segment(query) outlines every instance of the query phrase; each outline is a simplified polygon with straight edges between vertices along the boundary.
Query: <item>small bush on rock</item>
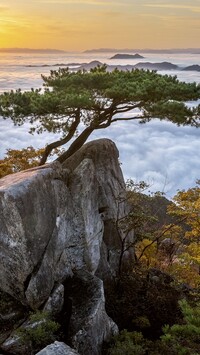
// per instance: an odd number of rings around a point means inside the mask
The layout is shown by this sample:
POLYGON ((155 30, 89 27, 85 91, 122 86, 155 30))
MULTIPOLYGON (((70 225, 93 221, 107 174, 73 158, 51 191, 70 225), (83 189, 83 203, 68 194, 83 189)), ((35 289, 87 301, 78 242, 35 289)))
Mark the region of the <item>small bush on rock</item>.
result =
POLYGON ((30 344, 32 348, 36 350, 40 349, 55 340, 55 334, 59 328, 59 324, 50 318, 50 315, 46 312, 42 312, 38 311, 35 313, 31 314, 30 318, 29 319, 29 323, 24 327, 19 329, 18 333, 23 343, 30 344))

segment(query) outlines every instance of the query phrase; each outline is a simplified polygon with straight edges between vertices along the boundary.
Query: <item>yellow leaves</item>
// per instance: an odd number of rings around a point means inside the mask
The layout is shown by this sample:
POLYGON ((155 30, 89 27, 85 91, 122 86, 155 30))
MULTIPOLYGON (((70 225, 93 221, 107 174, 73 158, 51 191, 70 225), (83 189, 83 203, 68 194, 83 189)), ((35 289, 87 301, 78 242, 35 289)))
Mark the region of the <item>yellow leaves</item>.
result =
POLYGON ((196 288, 200 286, 200 275, 198 274, 198 270, 193 267, 191 267, 190 263, 182 262, 178 261, 170 265, 170 266, 167 271, 172 275, 181 283, 185 283, 191 286, 192 287, 196 288))
POLYGON ((200 181, 198 181, 195 187, 191 188, 187 191, 179 191, 177 195, 174 198, 174 202, 168 206, 168 212, 173 218, 173 224, 164 225, 151 233, 150 237, 143 239, 136 244, 136 254, 140 263, 147 268, 152 267, 157 267, 171 274, 180 282, 186 283, 193 287, 200 287, 200 181))
MULTIPOLYGON (((6 155, 4 159, 0 160, 0 178, 1 178, 7 175, 31 168, 38 166, 42 157, 44 152, 44 148, 36 149, 31 146, 30 147, 24 148, 20 150, 8 149, 6 155)), ((49 156, 58 155, 58 156, 62 154, 63 150, 60 148, 55 148, 50 154, 49 156)))
POLYGON ((195 264, 199 265, 200 267, 200 247, 199 243, 193 242, 194 243, 190 243, 186 248, 186 252, 187 252, 189 256, 191 261, 195 264))
POLYGON ((34 167, 39 165, 39 162, 43 153, 44 149, 35 149, 32 147, 28 147, 21 150, 16 150, 8 149, 6 155, 5 159, 0 160, 0 178, 4 177, 4 176, 34 167))
POLYGON ((196 186, 186 191, 179 191, 175 197, 174 198, 174 204, 170 205, 168 209, 169 214, 179 218, 181 217, 185 217, 185 221, 183 222, 188 225, 189 229, 190 230, 185 233, 185 237, 189 239, 190 238, 198 240, 200 240, 200 181, 197 181, 196 186))
POLYGON ((139 257, 144 249, 146 249, 145 250, 140 260, 142 264, 146 265, 148 267, 152 267, 156 265, 157 253, 157 247, 156 243, 153 243, 152 245, 152 241, 149 239, 146 238, 144 239, 138 243, 137 242, 135 253, 136 251, 136 256, 139 257))
POLYGON ((5 162, 2 160, 0 160, 0 178, 1 178, 12 173, 13 173, 12 168, 12 167, 9 163, 5 162))

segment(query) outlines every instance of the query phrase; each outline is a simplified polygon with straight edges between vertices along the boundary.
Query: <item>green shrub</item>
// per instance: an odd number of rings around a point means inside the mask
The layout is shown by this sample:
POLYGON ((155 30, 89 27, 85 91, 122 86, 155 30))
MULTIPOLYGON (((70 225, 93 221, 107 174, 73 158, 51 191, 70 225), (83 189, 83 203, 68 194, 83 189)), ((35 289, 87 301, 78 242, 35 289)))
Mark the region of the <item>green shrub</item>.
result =
MULTIPOLYGON (((163 327, 163 334, 158 340, 154 341, 148 340, 143 337, 142 333, 138 332, 129 332, 126 330, 121 331, 113 340, 107 353, 110 355, 141 355, 145 354, 154 355, 196 355, 200 354, 200 303, 196 303, 192 308, 185 299, 178 302, 183 315, 183 318, 180 324, 175 324, 171 326, 167 325, 163 327)), ((139 318, 139 320, 144 317, 139 318)))
POLYGON ((127 329, 129 332, 136 331, 142 332, 146 336, 152 339, 157 339, 162 333, 162 327, 166 324, 173 325, 174 323, 178 323, 182 315, 177 301, 180 299, 180 292, 168 284, 163 284, 162 282, 154 283, 149 281, 147 272, 139 269, 136 269, 131 273, 122 274, 117 284, 115 285, 108 285, 105 290, 106 298, 106 309, 108 314, 115 322, 118 326, 120 330, 127 329))
POLYGON ((140 316, 132 320, 132 322, 134 325, 135 326, 140 328, 141 329, 149 328, 151 325, 148 318, 145 316, 140 316))
POLYGON ((195 355, 200 353, 200 304, 196 304, 196 306, 192 307, 188 304, 186 300, 181 300, 179 303, 184 317, 182 324, 175 324, 171 327, 167 325, 163 329, 164 334, 161 338, 161 344, 165 348, 167 353, 167 348, 169 348, 172 354, 185 355, 195 355))
POLYGON ((55 340, 55 334, 59 327, 59 324, 52 320, 47 312, 42 312, 38 311, 35 313, 31 314, 30 319, 29 317, 29 322, 26 327, 21 328, 17 331, 20 337, 22 342, 26 344, 30 344, 33 349, 39 349, 44 346, 45 346, 55 340))
POLYGON ((114 337, 113 342, 110 349, 108 350, 108 354, 111 355, 142 355, 146 354, 147 346, 147 342, 143 337, 142 333, 138 332, 128 332, 127 330, 123 330, 118 335, 114 337))

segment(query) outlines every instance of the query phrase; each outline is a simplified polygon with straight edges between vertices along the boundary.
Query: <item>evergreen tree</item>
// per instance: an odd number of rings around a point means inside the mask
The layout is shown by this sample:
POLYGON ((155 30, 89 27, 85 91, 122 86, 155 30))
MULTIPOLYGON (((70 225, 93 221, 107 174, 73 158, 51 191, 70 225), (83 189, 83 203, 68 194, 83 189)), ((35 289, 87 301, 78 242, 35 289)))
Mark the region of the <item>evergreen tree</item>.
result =
POLYGON ((124 121, 137 120, 141 123, 145 123, 156 117, 162 120, 167 120, 179 125, 187 125, 200 126, 199 115, 200 107, 194 108, 187 107, 184 102, 188 100, 196 100, 200 98, 200 86, 194 83, 179 82, 175 76, 160 75, 153 71, 138 70, 126 71, 120 71, 116 69, 111 72, 106 71, 106 65, 94 68, 90 72, 82 71, 72 72, 67 68, 61 68, 57 71, 51 71, 49 76, 41 75, 44 82, 43 90, 39 89, 22 92, 20 89, 0 95, 0 114, 5 118, 10 117, 16 125, 21 125, 25 122, 29 122, 32 126, 30 131, 40 133, 45 131, 62 134, 62 138, 47 145, 40 163, 45 163, 52 150, 65 144, 75 137, 71 146, 57 159, 62 163, 83 145, 94 130, 103 129, 118 121, 124 121))

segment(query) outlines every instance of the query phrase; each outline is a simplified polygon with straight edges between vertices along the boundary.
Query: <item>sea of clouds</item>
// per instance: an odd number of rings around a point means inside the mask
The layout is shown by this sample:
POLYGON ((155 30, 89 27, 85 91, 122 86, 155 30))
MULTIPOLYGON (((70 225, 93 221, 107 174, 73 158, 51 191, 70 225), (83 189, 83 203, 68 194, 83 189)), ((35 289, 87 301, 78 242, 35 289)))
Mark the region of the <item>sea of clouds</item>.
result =
MULTIPOLYGON (((166 192, 168 198, 173 197, 177 190, 186 189, 195 185, 195 181, 200 178, 200 130, 193 127, 179 127, 169 122, 160 121, 156 119, 146 124, 139 124, 137 121, 116 123, 107 129, 101 131, 95 132, 91 135, 90 140, 104 137, 112 139, 116 144, 119 150, 120 157, 119 158, 125 179, 131 178, 137 181, 144 180, 148 182, 151 186, 152 192, 157 190, 166 192)), ((25 66, 28 60, 27 58, 17 56, 8 58, 0 58, 0 92, 21 87, 24 90, 41 86, 42 82, 40 76, 41 72, 47 74, 51 68, 29 68, 25 66)), ((49 143, 60 136, 47 133, 31 135, 28 132, 29 126, 27 123, 20 127, 14 126, 11 120, 0 118, 0 159, 4 157, 7 149, 20 149, 31 145, 36 148, 43 147, 45 143, 49 143)), ((173 72, 172 74, 177 74, 180 80, 200 82, 200 73, 190 72, 173 72)), ((38 57, 31 60, 31 62, 44 64, 48 61, 48 57, 38 57)), ((96 58, 74 58, 68 58, 69 62, 74 61, 85 62, 96 58)), ((59 60, 63 62, 67 58, 51 58, 51 62, 55 62, 59 60)), ((177 58, 170 58, 171 63, 177 63, 177 58)), ((193 58, 193 63, 198 64, 198 55, 197 58, 193 58)), ((191 64, 191 57, 188 63, 191 64)))

